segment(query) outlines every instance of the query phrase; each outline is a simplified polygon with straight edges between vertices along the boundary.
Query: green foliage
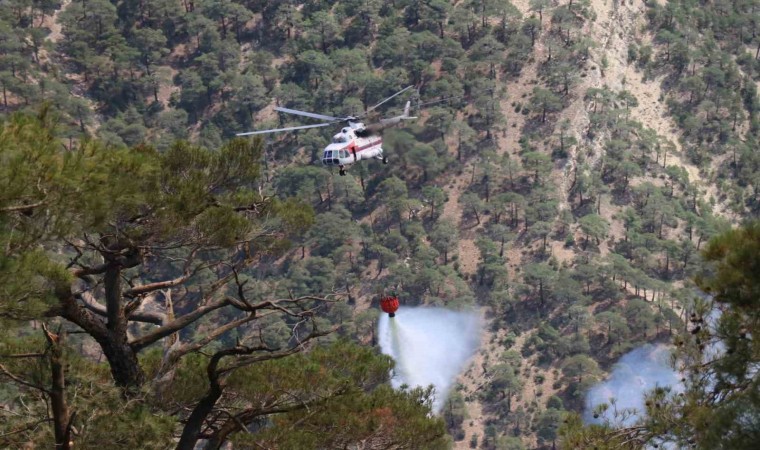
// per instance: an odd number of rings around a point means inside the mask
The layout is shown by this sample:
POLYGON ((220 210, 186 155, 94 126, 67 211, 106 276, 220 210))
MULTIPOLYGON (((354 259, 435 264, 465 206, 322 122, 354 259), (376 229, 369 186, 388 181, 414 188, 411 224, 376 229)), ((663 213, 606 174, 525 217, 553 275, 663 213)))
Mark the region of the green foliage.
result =
POLYGON ((468 416, 464 399, 462 395, 457 391, 450 393, 443 407, 442 416, 446 424, 449 434, 453 436, 455 441, 459 441, 463 440, 465 436, 463 426, 464 421, 468 419, 468 416))
POLYGON ((759 351, 756 340, 747 338, 757 333, 757 303, 760 299, 760 281, 757 269, 760 262, 760 225, 756 222, 749 222, 742 228, 727 232, 710 241, 702 256, 709 264, 704 274, 697 278, 698 285, 718 303, 726 306, 711 328, 707 322, 705 306, 697 304, 691 322, 691 335, 684 336, 685 345, 680 355, 688 368, 687 396, 683 403, 676 403, 685 426, 684 435, 691 432, 700 448, 741 448, 751 444, 757 437, 756 417, 758 409, 758 381, 753 368, 757 364, 759 351), (720 336, 726 348, 724 353, 712 356, 702 343, 715 337, 720 336), (704 373, 708 374, 714 385, 704 380, 704 373), (706 359, 709 363, 704 366, 700 362, 706 359), (718 395, 710 394, 717 391, 718 395))
POLYGON ((667 71, 674 81, 666 92, 669 109, 683 131, 686 153, 696 165, 700 165, 720 155, 730 156, 721 164, 714 164, 722 176, 736 179, 730 188, 738 197, 725 196, 740 210, 747 208, 756 212, 757 201, 742 199, 748 186, 756 184, 757 160, 739 141, 756 143, 758 128, 753 125, 756 115, 757 89, 754 81, 758 72, 749 61, 748 47, 757 48, 757 39, 739 31, 742 27, 734 24, 756 21, 757 12, 743 4, 730 5, 726 10, 714 4, 706 8, 694 8, 690 3, 679 1, 667 6, 651 5, 647 13, 650 30, 657 35, 656 48, 642 48, 640 62, 651 69, 667 71), (691 40, 696 34, 701 38, 691 40))
POLYGON ((436 225, 430 234, 431 244, 434 248, 444 255, 444 264, 448 264, 449 253, 456 249, 458 240, 458 231, 452 223, 446 220, 441 220, 436 225))
MULTIPOLYGON (((591 445, 598 448, 638 448, 643 445, 664 445, 687 446, 704 449, 713 448, 751 448, 757 437, 757 379, 752 368, 757 364, 757 345, 747 336, 756 334, 758 290, 757 263, 760 228, 756 222, 749 222, 742 228, 729 231, 710 241, 703 254, 706 264, 696 282, 704 292, 711 295, 711 299, 696 298, 691 303, 690 325, 676 340, 676 359, 684 375, 685 393, 676 394, 668 388, 659 387, 646 394, 646 415, 633 427, 616 430, 601 426, 582 426, 578 417, 570 417, 560 432, 564 446, 591 445), (723 304, 720 314, 715 313, 713 302, 723 304), (725 350, 705 343, 720 341, 725 350)), ((628 306, 633 308, 629 319, 647 317, 643 305, 628 306)), ((616 314, 606 313, 609 326, 614 322, 620 325, 620 319, 616 314)), ((566 369, 574 370, 572 362, 567 362, 566 369)))
POLYGON ((611 450, 615 449, 634 450, 640 448, 640 442, 633 440, 629 440, 627 436, 623 433, 619 433, 605 426, 596 425, 584 426, 582 419, 579 414, 568 414, 558 431, 562 448, 585 448, 592 446, 600 450, 611 450))
MULTIPOLYGON (((20 399, 11 407, 14 412, 32 400, 35 414, 46 414, 52 403, 56 422, 71 423, 80 430, 74 440, 84 448, 113 439, 113 448, 159 448, 182 426, 175 405, 195 410, 210 399, 220 376, 229 395, 212 400, 211 409, 256 404, 264 409, 250 410, 227 425, 287 412, 282 419, 316 427, 327 425, 297 417, 304 402, 336 413, 333 419, 352 416, 351 433, 332 437, 343 444, 381 434, 405 442, 423 435, 436 449, 444 433, 443 421, 429 419, 430 391, 396 392, 385 385, 392 364, 388 358, 377 356, 373 350, 343 343, 287 357, 301 349, 300 345, 287 350, 299 323, 286 323, 289 311, 271 301, 258 300, 273 295, 264 285, 250 286, 252 271, 237 261, 242 251, 263 257, 277 247, 280 233, 296 237, 305 233, 314 220, 313 209, 300 199, 271 200, 253 189, 258 178, 261 141, 232 140, 215 152, 180 141, 161 154, 148 147, 107 148, 94 141, 70 150, 60 147, 45 116, 34 118, 18 115, 2 126, 0 152, 8 185, 0 203, 0 235, 7 250, 0 261, 0 278, 3 282, 2 317, 26 333, 24 322, 33 319, 80 327, 86 337, 80 345, 92 346, 94 337, 109 363, 96 365, 73 350, 65 364, 59 364, 58 352, 75 348, 62 343, 62 336, 48 337, 56 352, 30 354, 3 365, 2 376, 15 382, 12 394, 20 399), (184 301, 192 308, 175 319, 170 290, 163 291, 165 315, 142 317, 128 301, 142 291, 149 292, 182 284, 184 301), (148 344, 170 336, 162 354, 154 348, 139 360, 136 354, 148 344), (44 368, 48 358, 61 391, 58 398, 42 387, 50 383, 50 369, 44 368), (407 424, 390 433, 383 421, 364 420, 379 411, 380 417, 407 424), (279 348, 279 354, 240 360, 229 356, 279 348), (240 341, 248 338, 254 333, 266 348, 241 350, 240 341), (142 321, 174 330, 156 335, 154 325, 135 325, 128 337, 127 326, 142 321), (255 319, 258 329, 246 330, 239 327, 255 319), (201 320, 197 328, 192 323, 219 308, 220 313, 201 320), (135 435, 129 424, 137 424, 144 431, 135 435), (258 310, 276 311, 278 315, 270 313, 255 317, 258 310), (129 283, 122 285, 120 274, 129 274, 129 283), (212 354, 194 353, 205 346, 212 354), (72 392, 64 386, 86 386, 72 392), (91 283, 101 284, 102 288, 86 288, 91 283), (294 396, 296 386, 304 392, 294 396)), ((331 259, 313 257, 291 266, 289 295, 316 295, 333 291, 336 270, 331 259)), ((12 440, 51 441, 50 427, 29 426, 30 417, 14 413, 12 440)), ((3 335, 2 354, 30 353, 16 343, 7 343, 3 335)), ((349 213, 336 207, 333 219, 352 224, 349 213)), ((227 441, 230 430, 214 435, 221 442, 227 441)), ((313 319, 314 324, 329 330, 324 318, 313 319)), ((217 421, 209 409, 200 421, 217 421)), ((334 306, 334 320, 346 320, 334 306)), ((298 300, 300 308, 314 308, 304 300, 298 300)), ((327 236, 345 236, 345 225, 336 233, 327 236)), ((293 439, 311 439, 311 432, 293 439)), ((285 445, 287 438, 276 436, 285 445)))
MULTIPOLYGON (((74 440, 78 448, 93 449, 101 447, 105 441, 114 449, 146 448, 165 448, 175 429, 176 419, 169 413, 150 401, 129 401, 124 398, 121 390, 112 385, 107 368, 83 357, 70 348, 62 354, 66 370, 66 382, 70 389, 76 389, 76 395, 69 395, 69 408, 77 413, 75 425, 79 431, 74 440), (141 433, 134 433, 134 426, 140 426, 141 433)), ((19 448, 30 442, 51 447, 55 445, 52 427, 39 425, 50 420, 49 392, 44 390, 50 387, 50 365, 47 354, 50 350, 42 338, 42 333, 38 332, 18 340, 4 334, 0 339, 0 351, 4 356, 2 363, 4 376, 9 373, 26 381, 27 386, 4 381, 5 388, 0 393, 5 399, 8 413, 3 420, 9 432, 0 437, 0 446, 8 448, 19 448), (12 354, 29 356, 17 358, 4 357, 12 354)))
POLYGON ((233 440, 237 444, 267 446, 275 444, 281 448, 331 448, 342 447, 357 442, 390 442, 394 445, 412 445, 421 448, 439 448, 445 440, 443 420, 428 417, 431 403, 430 393, 421 390, 395 391, 387 385, 377 385, 387 379, 392 363, 388 357, 376 355, 373 350, 342 342, 327 347, 319 347, 308 353, 255 365, 236 371, 229 379, 230 388, 241 395, 244 401, 261 406, 261 413, 254 410, 245 417, 253 418, 269 409, 286 410, 284 414, 271 417, 271 425, 254 434, 238 433, 233 440), (322 432, 329 428, 333 430, 329 433, 322 432))
MULTIPOLYGON (((121 301, 138 314, 167 308, 163 289, 146 296, 131 293, 133 287, 183 276, 188 255, 198 258, 187 280, 172 288, 178 316, 216 299, 255 302, 321 292, 346 293, 349 301, 319 309, 320 325, 341 324, 341 332, 369 342, 375 331, 373 320, 351 317, 351 303, 390 285, 421 303, 461 305, 480 299, 493 307, 495 328, 509 322, 509 333, 534 329, 522 348, 550 370, 560 370, 567 359, 586 355, 605 362, 633 344, 674 332, 684 325, 676 312, 690 307, 669 286, 687 282, 697 271, 697 249, 725 226, 709 210, 756 211, 758 110, 755 11, 749 3, 691 5, 685 1, 646 4, 651 45, 629 45, 628 58, 649 78, 665 76, 662 99, 683 133, 678 146, 632 119, 639 100, 631 92, 602 87, 581 92, 591 124, 583 133, 553 119, 578 98, 576 88, 597 62, 607 72, 609 56, 587 34, 595 7, 582 0, 561 4, 532 0, 526 18, 508 1, 280 2, 199 0, 192 3, 71 1, 56 14, 60 30, 51 24, 59 3, 12 0, 0 12, 0 80, 2 113, 36 108, 46 99, 53 105, 40 124, 28 117, 7 118, 0 144, 0 245, 0 315, 15 331, 60 305, 60 294, 91 292, 96 302, 103 302, 103 274, 71 277, 76 268, 93 268, 107 260, 96 249, 103 235, 122 234, 121 301), (301 124, 299 118, 270 115, 273 104, 341 116, 357 115, 402 86, 414 84, 429 108, 404 130, 386 130, 383 144, 393 164, 364 163, 342 178, 312 164, 335 129, 326 127, 254 141, 223 142, 239 131, 301 124), (673 158, 679 150, 718 186, 702 201, 704 187, 673 158), (510 82, 529 64, 532 91, 515 98, 510 82), (451 217, 447 196, 456 192, 465 220, 451 217), (478 255, 456 255, 460 238, 474 241, 478 255), (520 116, 506 124, 505 109, 509 103, 520 116)), ((294 411, 292 417, 259 421, 245 446, 344 447, 357 435, 374 442, 376 429, 352 422, 335 442, 318 432, 326 424, 294 411), (312 423, 289 441, 286 431, 299 421, 312 423), (260 432, 271 428, 273 435, 259 442, 260 432)), ((554 417, 534 407, 511 409, 512 392, 487 387, 496 421, 474 440, 486 448, 523 448, 513 433, 535 433, 541 424, 542 442, 553 441, 554 417)), ((170 380, 160 396, 176 396, 187 409, 207 393, 206 358, 191 353, 173 362, 156 344, 139 355, 148 379, 170 380)), ((262 314, 253 321, 212 338, 205 349, 212 353, 255 336, 271 347, 285 348, 296 319, 262 314)), ((201 341, 221 324, 246 319, 237 308, 227 305, 177 334, 176 348, 201 341)), ((574 406, 592 377, 571 374, 562 380, 569 388, 548 401, 549 411, 574 406)), ((499 387, 524 362, 512 354, 487 363, 499 387)), ((389 402, 426 399, 424 393, 391 394, 376 394, 389 402)), ((387 426, 365 403, 368 398, 356 396, 350 406, 387 426)), ((131 337, 140 337, 158 326, 129 320, 131 337)), ((375 112, 391 114, 403 103, 400 96, 375 112)), ((747 323, 736 317, 725 324, 731 334, 747 323)), ((743 341, 731 342, 737 356, 750 351, 743 341)), ((624 445, 615 435, 605 435, 609 444, 624 445)), ((330 407, 351 415, 337 400, 330 407)), ((740 364, 727 371, 733 376, 743 370, 740 364)), ((567 448, 584 448, 581 439, 567 448)))
POLYGON ((602 217, 596 214, 590 214, 579 219, 579 224, 583 232, 590 238, 594 238, 598 246, 600 240, 606 238, 609 228, 609 223, 602 217))
POLYGON ((563 415, 561 411, 550 408, 541 413, 537 421, 537 435, 541 441, 555 441, 558 435, 558 431, 562 421, 563 415))

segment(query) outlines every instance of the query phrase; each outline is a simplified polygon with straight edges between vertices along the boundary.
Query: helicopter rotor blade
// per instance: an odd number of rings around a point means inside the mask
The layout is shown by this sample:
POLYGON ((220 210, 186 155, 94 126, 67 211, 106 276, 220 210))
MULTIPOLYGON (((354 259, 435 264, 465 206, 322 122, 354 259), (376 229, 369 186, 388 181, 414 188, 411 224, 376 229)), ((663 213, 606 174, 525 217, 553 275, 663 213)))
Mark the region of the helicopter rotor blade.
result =
POLYGON ((346 118, 342 118, 313 113, 298 110, 287 108, 279 107, 275 107, 274 110, 280 112, 308 117, 322 120, 335 121, 340 121, 348 119, 346 118))
POLYGON ((334 125, 335 122, 329 122, 323 123, 310 125, 298 126, 273 129, 254 131, 249 132, 237 133, 236 136, 245 136, 261 134, 270 133, 289 131, 304 129, 323 127, 327 126, 334 125))
POLYGON ((366 111, 365 115, 380 106, 399 95, 403 93, 412 88, 413 88, 413 85, 410 85, 387 98, 375 105, 371 107, 366 111))

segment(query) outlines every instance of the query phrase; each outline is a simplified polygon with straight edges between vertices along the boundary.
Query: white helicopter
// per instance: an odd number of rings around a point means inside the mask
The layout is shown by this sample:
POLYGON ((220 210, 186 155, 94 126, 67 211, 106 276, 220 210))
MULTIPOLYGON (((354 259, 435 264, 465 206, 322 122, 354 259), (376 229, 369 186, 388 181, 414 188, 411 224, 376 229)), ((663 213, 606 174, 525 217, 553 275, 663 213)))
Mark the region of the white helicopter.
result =
POLYGON ((402 115, 380 120, 376 123, 367 126, 360 120, 368 115, 372 111, 390 100, 412 88, 414 86, 408 86, 370 108, 362 116, 337 117, 301 111, 287 108, 275 107, 275 111, 324 120, 328 122, 316 124, 238 133, 237 136, 246 136, 260 134, 289 131, 329 126, 343 122, 347 124, 341 131, 333 136, 332 141, 324 150, 321 162, 326 166, 338 166, 340 175, 344 176, 348 166, 364 159, 377 158, 387 165, 387 158, 383 153, 382 138, 378 133, 383 129, 403 121, 418 118, 409 115, 411 101, 407 101, 402 115))

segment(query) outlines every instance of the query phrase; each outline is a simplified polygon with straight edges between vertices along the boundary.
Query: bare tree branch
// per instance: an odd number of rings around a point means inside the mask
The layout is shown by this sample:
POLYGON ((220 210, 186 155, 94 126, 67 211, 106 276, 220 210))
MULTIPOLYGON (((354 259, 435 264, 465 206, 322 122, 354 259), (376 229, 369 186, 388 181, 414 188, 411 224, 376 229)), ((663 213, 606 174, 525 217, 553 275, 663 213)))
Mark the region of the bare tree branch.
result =
POLYGON ((213 311, 228 305, 230 303, 226 297, 200 307, 191 312, 180 317, 143 336, 134 339, 129 343, 136 352, 153 343, 182 329, 209 313, 213 311))
POLYGON ((44 387, 28 382, 13 374, 9 371, 0 363, 0 372, 17 383, 43 392, 49 395, 50 391, 44 387))
POLYGON ((240 368, 259 362, 270 360, 283 358, 299 352, 303 349, 303 345, 313 339, 331 334, 340 328, 336 326, 325 331, 319 332, 315 331, 299 342, 299 344, 280 351, 273 351, 267 354, 257 356, 243 357, 239 358, 236 362, 219 370, 218 373, 220 376, 240 368))
POLYGON ((20 212, 22 213, 29 212, 43 205, 47 202, 41 201, 36 203, 25 205, 19 205, 11 206, 0 208, 0 212, 6 213, 11 212, 20 212))
POLYGON ((209 333, 201 339, 197 341, 181 345, 177 350, 173 351, 170 357, 175 361, 188 353, 196 351, 202 348, 215 339, 225 333, 253 320, 259 318, 253 313, 246 317, 235 321, 230 322, 220 327, 209 333))
POLYGON ((125 297, 134 297, 157 290, 173 287, 185 282, 204 268, 209 266, 205 264, 200 264, 191 270, 191 266, 199 249, 197 246, 196 248, 191 251, 186 260, 183 269, 183 275, 173 279, 151 283, 134 287, 123 292, 125 297))
POLYGON ((72 275, 79 278, 83 278, 89 275, 101 274, 105 273, 106 269, 107 269, 109 264, 105 263, 97 266, 92 267, 82 266, 76 269, 70 269, 72 275))
POLYGON ((177 450, 190 450, 194 447, 200 437, 203 425, 209 416, 213 412, 217 402, 222 395, 225 387, 221 379, 230 372, 236 369, 261 361, 283 358, 299 352, 304 348, 303 344, 310 340, 330 333, 336 330, 337 328, 324 332, 317 332, 312 321, 312 333, 298 344, 283 350, 275 350, 265 345, 251 347, 239 346, 222 350, 213 355, 207 367, 207 374, 209 381, 209 389, 206 394, 197 404, 188 418, 177 446, 177 450), (238 356, 236 362, 226 367, 219 369, 222 359, 230 356, 238 356), (268 352, 265 354, 256 356, 244 357, 259 352, 268 352))
POLYGON ((179 277, 169 280, 151 283, 134 287, 124 291, 124 297, 134 297, 154 291, 168 288, 176 286, 188 280, 188 279, 197 272, 195 270, 191 273, 186 273, 179 277))
POLYGON ((283 304, 298 304, 305 301, 316 301, 325 303, 329 303, 337 301, 324 297, 319 297, 310 295, 298 297, 293 297, 292 294, 290 298, 284 299, 266 300, 253 305, 246 301, 244 303, 234 298, 228 297, 228 301, 236 307, 244 311, 254 311, 264 309, 276 309, 292 317, 301 317, 313 314, 313 310, 293 311, 281 306, 283 304))
POLYGON ((36 353, 11 354, 1 355, 0 354, 0 358, 17 359, 42 357, 46 355, 43 353, 36 353))
MULTIPOLYGON (((132 311, 128 316, 129 320, 138 322, 151 323, 157 325, 163 325, 166 320, 166 315, 158 312, 138 311, 132 311)), ((84 306, 89 310, 103 317, 107 315, 106 306, 98 302, 94 297, 91 292, 84 292, 76 297, 81 300, 84 306)))
POLYGON ((52 419, 48 418, 43 418, 15 430, 10 431, 2 433, 0 433, 0 437, 3 437, 11 435, 25 432, 36 428, 40 425, 44 423, 52 421, 52 419))
POLYGON ((257 214, 259 214, 265 205, 266 206, 268 198, 264 197, 263 201, 257 202, 252 203, 248 205, 235 207, 234 211, 238 212, 247 211, 251 211, 257 214))

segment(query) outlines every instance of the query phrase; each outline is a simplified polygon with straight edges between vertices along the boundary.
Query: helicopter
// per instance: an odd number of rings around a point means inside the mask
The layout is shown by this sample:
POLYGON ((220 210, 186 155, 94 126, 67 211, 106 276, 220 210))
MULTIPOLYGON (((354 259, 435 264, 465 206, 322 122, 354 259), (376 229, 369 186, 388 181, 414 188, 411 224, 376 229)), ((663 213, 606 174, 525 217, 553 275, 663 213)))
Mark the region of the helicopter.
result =
POLYGON ((327 121, 319 124, 306 125, 237 133, 236 136, 245 136, 322 127, 343 123, 347 124, 338 133, 333 136, 331 143, 324 148, 321 160, 322 164, 329 167, 338 166, 340 176, 345 176, 347 167, 362 160, 374 158, 380 160, 385 164, 389 162, 383 152, 381 131, 386 128, 400 123, 405 120, 417 119, 417 116, 409 116, 411 101, 407 101, 402 114, 398 116, 383 119, 379 119, 376 123, 365 125, 361 120, 366 117, 375 109, 401 94, 414 87, 408 86, 371 107, 361 116, 337 117, 275 106, 274 110, 279 112, 307 117, 327 121))

